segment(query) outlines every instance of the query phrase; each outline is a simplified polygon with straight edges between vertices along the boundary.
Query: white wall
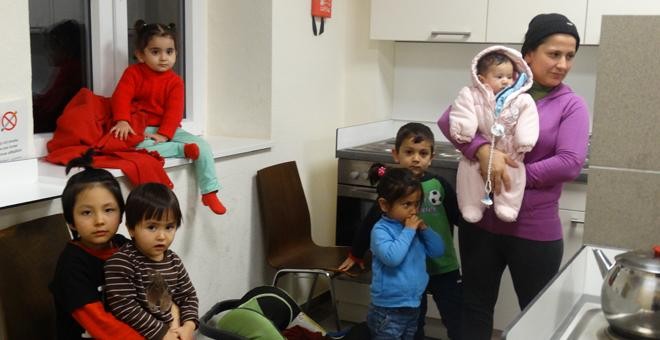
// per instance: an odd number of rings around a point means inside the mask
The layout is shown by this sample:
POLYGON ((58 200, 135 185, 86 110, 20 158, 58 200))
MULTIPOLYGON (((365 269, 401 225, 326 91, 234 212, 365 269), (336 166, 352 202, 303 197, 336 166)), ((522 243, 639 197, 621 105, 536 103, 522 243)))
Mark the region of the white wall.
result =
POLYGON ((209 1, 209 18, 208 27, 209 107, 211 111, 217 108, 217 113, 209 116, 208 128, 211 134, 272 138, 275 143, 273 151, 277 160, 294 159, 298 161, 310 205, 314 239, 321 244, 333 244, 334 238, 336 178, 336 161, 334 157, 335 129, 342 126, 388 118, 391 113, 394 52, 393 42, 377 42, 369 40, 369 1, 334 2, 332 18, 326 21, 324 33, 318 37, 312 34, 309 2, 304 0, 267 2, 258 0, 234 1, 209 1))
MULTIPOLYGON (((184 223, 177 235, 172 248, 183 258, 200 297, 200 311, 204 312, 218 300, 240 296, 251 287, 270 282, 272 273, 265 265, 262 233, 259 221, 254 175, 258 169, 283 161, 297 160, 312 215, 313 236, 317 243, 326 245, 334 243, 336 191, 335 129, 340 126, 382 119, 390 115, 393 54, 393 44, 368 42, 369 8, 361 1, 334 1, 333 18, 326 22, 325 33, 317 38, 311 33, 310 4, 309 0, 251 1, 259 13, 256 17, 230 0, 214 1, 208 3, 208 83, 209 103, 208 130, 218 132, 228 109, 250 116, 246 121, 235 120, 228 122, 235 129, 250 129, 255 119, 270 120, 269 129, 257 124, 257 128, 273 140, 273 150, 239 157, 223 158, 215 163, 223 188, 219 194, 230 210, 225 216, 217 216, 201 205, 191 167, 184 166, 168 169, 184 212, 184 223), (225 19, 249 24, 262 19, 269 20, 263 8, 272 8, 271 41, 248 44, 259 30, 233 30, 247 44, 243 51, 225 52, 220 30, 227 29, 220 22, 225 19), (242 101, 222 102, 239 92, 227 91, 228 83, 241 89, 258 88, 256 92, 244 94, 242 101), (245 65, 236 62, 241 54, 256 62, 256 71, 244 67, 238 71, 231 69, 245 65), (261 52, 266 44, 272 49, 270 62, 252 54, 261 52)), ((5 26, 3 38, 4 53, 0 54, 3 80, 0 84, 0 98, 11 95, 30 95, 30 74, 28 34, 28 3, 23 1, 0 0, 0 18, 5 26)), ((0 210, 0 228, 61 211, 59 199, 0 210)), ((229 41, 232 48, 242 48, 241 40, 229 41)), ((124 189, 128 189, 123 178, 124 189)))
POLYGON ((2 80, 0 83, 0 99, 15 97, 19 97, 26 98, 31 96, 31 83, 30 78, 31 74, 30 63, 26 62, 30 57, 28 3, 27 2, 19 1, 4 0, 0 2, 0 13, 7 30, 0 41, 3 47, 3 52, 0 56, 0 72, 2 80))
MULTIPOLYGON (((398 42, 395 45, 395 68, 393 118, 428 121, 436 121, 441 113, 452 103, 460 88, 470 83, 469 70, 472 59, 478 52, 493 44, 441 43, 420 43, 398 42)), ((593 116, 593 105, 595 93, 597 46, 581 46, 578 51, 573 68, 564 82, 572 87, 575 92, 584 97, 593 116)), ((506 45, 519 50, 520 45, 506 45)))
MULTIPOLYGON (((30 43, 28 5, 28 1, 21 1, 1 0, 0 5, 0 16, 4 25, 8 25, 5 32, 0 39, 0 45, 2 49, 0 56, 0 103, 6 100, 31 100, 31 72, 30 63, 25 61, 30 59, 30 43)), ((16 131, 23 129, 22 131, 33 131, 33 126, 31 117, 32 113, 31 107, 26 107, 26 112, 19 113, 16 131)), ((32 150, 32 142, 28 141, 27 150, 32 150)))
POLYGON ((208 57, 207 61, 209 90, 208 107, 212 113, 208 117, 208 134, 240 137, 267 138, 271 137, 271 103, 272 83, 271 79, 272 21, 272 6, 270 1, 248 0, 236 1, 228 0, 208 1, 209 14, 207 23, 208 31, 208 57))
POLYGON ((382 71, 379 67, 382 59, 381 44, 370 45, 368 38, 368 24, 369 12, 363 1, 333 1, 333 16, 326 22, 325 33, 317 37, 312 34, 309 0, 273 1, 272 102, 272 135, 277 145, 272 149, 286 158, 296 159, 303 170, 301 175, 305 185, 314 227, 312 233, 316 242, 322 244, 332 244, 334 240, 337 173, 334 152, 336 128, 350 123, 370 121, 390 115, 389 102, 386 95, 387 80, 391 79, 391 70, 386 67, 390 62, 381 62, 386 66, 382 71), (357 99, 368 98, 365 102, 357 99))

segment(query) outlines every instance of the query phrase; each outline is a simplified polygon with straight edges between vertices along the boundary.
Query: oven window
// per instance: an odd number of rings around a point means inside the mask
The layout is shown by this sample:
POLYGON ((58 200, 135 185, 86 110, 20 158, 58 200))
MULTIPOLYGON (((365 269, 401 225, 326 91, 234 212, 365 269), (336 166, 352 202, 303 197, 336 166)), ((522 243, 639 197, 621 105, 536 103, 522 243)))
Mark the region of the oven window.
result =
POLYGON ((337 223, 336 228, 336 245, 343 246, 351 246, 356 232, 365 218, 369 211, 375 203, 375 200, 371 199, 345 196, 339 195, 337 201, 337 215, 336 219, 337 223))

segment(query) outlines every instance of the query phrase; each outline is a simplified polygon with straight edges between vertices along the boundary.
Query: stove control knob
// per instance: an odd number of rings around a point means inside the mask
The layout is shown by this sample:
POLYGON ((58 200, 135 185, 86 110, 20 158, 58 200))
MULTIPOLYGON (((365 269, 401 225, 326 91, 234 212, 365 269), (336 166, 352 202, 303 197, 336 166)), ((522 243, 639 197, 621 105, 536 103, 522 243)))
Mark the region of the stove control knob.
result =
POLYGON ((350 178, 354 179, 358 179, 360 175, 360 173, 358 171, 354 170, 349 173, 350 178))

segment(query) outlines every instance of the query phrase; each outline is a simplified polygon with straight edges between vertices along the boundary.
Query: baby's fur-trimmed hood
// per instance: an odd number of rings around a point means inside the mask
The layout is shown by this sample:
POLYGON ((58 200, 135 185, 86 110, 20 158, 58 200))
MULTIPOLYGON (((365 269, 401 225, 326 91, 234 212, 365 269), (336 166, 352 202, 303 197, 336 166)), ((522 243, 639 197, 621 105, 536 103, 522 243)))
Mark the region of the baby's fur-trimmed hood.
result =
POLYGON ((527 74, 528 78, 524 84, 515 94, 526 92, 533 84, 533 77, 531 69, 524 60, 520 52, 514 49, 504 46, 496 45, 487 48, 478 53, 472 60, 471 69, 471 77, 473 85, 477 87, 486 94, 492 94, 492 89, 491 89, 479 81, 477 73, 477 64, 480 59, 487 54, 496 51, 501 52, 511 59, 514 64, 515 70, 515 80, 521 72, 527 74))

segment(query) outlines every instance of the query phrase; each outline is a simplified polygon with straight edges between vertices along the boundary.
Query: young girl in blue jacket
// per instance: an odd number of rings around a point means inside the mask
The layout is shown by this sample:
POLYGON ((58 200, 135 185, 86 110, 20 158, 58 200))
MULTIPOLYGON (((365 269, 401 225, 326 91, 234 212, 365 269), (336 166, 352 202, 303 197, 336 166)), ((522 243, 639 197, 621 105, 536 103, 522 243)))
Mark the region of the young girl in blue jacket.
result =
POLYGON ((373 254, 372 269, 373 273, 371 287, 371 303, 367 317, 367 322, 373 339, 413 339, 416 332, 420 308, 420 301, 429 279, 426 269, 426 257, 438 257, 444 254, 444 244, 440 236, 425 224, 418 215, 422 191, 421 185, 410 169, 400 168, 390 168, 377 164, 370 169, 370 180, 378 182, 377 189, 378 197, 377 201, 383 215, 373 228, 371 234, 371 249, 373 254))

